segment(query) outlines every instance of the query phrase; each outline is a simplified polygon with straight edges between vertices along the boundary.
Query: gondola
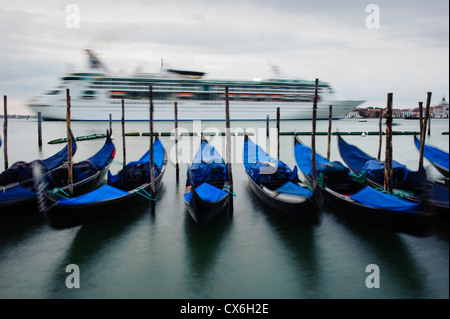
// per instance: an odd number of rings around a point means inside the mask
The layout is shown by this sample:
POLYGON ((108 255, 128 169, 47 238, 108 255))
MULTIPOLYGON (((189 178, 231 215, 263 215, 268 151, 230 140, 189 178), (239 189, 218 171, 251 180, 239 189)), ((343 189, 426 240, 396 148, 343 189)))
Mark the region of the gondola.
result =
MULTIPOLYGON (((72 174, 73 180, 72 189, 73 187, 73 192, 70 196, 78 196, 89 192, 103 184, 111 163, 115 156, 116 150, 115 146, 112 141, 109 131, 107 131, 105 142, 101 149, 92 156, 80 162, 73 162, 72 174)), ((47 188, 53 192, 62 195, 67 194, 69 190, 68 165, 66 164, 58 167, 45 176, 47 188)))
MULTIPOLYGON (((42 193, 44 202, 43 211, 47 222, 54 228, 65 228, 87 223, 118 213, 126 211, 129 207, 153 200, 150 179, 150 151, 148 151, 138 160, 127 164, 116 174, 113 175, 109 170, 106 184, 88 193, 75 197, 63 199, 58 198, 53 195, 46 192, 42 193)), ((166 169, 167 163, 167 157, 165 149, 163 145, 157 137, 153 143, 154 165, 154 189, 156 194, 161 186, 162 179, 166 169)))
MULTIPOLYGON (((404 165, 396 161, 393 161, 393 188, 395 193, 401 196, 406 200, 418 203, 425 201, 429 202, 429 208, 439 215, 448 217, 449 199, 448 186, 445 190, 445 186, 427 180, 427 175, 423 166, 417 171, 413 171, 404 165)), ((351 170, 356 174, 365 174, 367 177, 367 183, 371 186, 377 188, 381 187, 384 183, 384 162, 377 160, 364 152, 357 147, 348 143, 337 133, 339 151, 342 158, 351 170)))
MULTIPOLYGON (((45 175, 51 174, 66 162, 68 158, 68 145, 67 145, 54 155, 42 160, 37 159, 31 162, 20 161, 16 162, 0 174, 0 210, 3 214, 10 213, 26 212, 37 209, 34 187, 34 182, 32 172, 32 165, 38 165, 45 175)), ((72 154, 75 154, 77 149, 77 145, 72 134, 72 154)))
MULTIPOLYGON (((332 210, 348 214, 363 221, 376 225, 388 228, 394 231, 419 236, 428 236, 432 230, 432 222, 433 214, 427 212, 426 202, 417 203, 408 201, 386 193, 366 185, 359 175, 352 174, 349 168, 338 161, 331 162, 316 153, 316 164, 317 188, 326 203, 332 210)), ((297 136, 294 136, 294 153, 296 161, 306 183, 312 187, 312 152, 310 148, 301 143, 297 136)))
POLYGON ((312 191, 310 187, 300 181, 297 172, 297 166, 292 170, 283 161, 274 159, 270 156, 258 145, 249 139, 248 135, 244 135, 243 162, 250 187, 260 200, 277 211, 298 219, 306 220, 319 221, 318 206, 320 204, 315 192, 312 191))
POLYGON ((228 179, 228 169, 226 163, 214 147, 201 135, 201 143, 190 167, 188 167, 184 198, 185 204, 190 214, 196 223, 202 226, 207 224, 219 215, 229 211, 231 207, 230 205, 231 199, 230 185, 228 179))
MULTIPOLYGON (((423 155, 445 178, 449 178, 449 153, 430 145, 424 145, 424 151, 423 155)), ((414 134, 414 143, 417 149, 420 151, 420 142, 418 138, 414 134)))

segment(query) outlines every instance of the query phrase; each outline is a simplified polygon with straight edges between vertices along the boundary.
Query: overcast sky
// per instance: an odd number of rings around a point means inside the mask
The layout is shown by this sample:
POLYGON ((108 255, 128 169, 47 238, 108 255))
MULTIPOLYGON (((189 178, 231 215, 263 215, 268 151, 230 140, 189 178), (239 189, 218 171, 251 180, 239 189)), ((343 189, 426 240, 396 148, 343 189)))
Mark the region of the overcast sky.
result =
POLYGON ((83 50, 88 48, 94 50, 111 72, 131 73, 137 71, 153 73, 159 71, 162 58, 166 67, 201 71, 206 72, 208 78, 247 79, 273 77, 270 65, 277 65, 284 76, 312 80, 316 78, 330 83, 342 98, 368 101, 361 106, 386 107, 387 93, 393 92, 394 108, 416 107, 419 101, 425 102, 427 92, 433 92, 432 105, 436 104, 445 96, 449 101, 449 0, 400 0, 366 1, 356 0, 334 1, 268 0, 159 0, 95 1, 15 0, 2 3, 0 10, 0 94, 8 96, 8 114, 34 114, 26 105, 27 100, 54 87, 58 78, 71 68, 79 71, 85 67, 86 56, 83 50), (69 4, 79 9, 79 28, 73 18, 76 13, 69 4), (374 10, 366 10, 370 4, 375 4, 379 10, 379 21, 374 10))

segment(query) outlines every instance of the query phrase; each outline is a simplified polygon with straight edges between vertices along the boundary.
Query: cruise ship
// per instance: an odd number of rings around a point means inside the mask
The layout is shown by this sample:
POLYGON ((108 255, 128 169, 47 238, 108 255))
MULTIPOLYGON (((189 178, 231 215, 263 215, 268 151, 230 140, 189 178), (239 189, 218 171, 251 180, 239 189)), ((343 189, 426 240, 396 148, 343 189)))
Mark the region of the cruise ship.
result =
MULTIPOLYGON (((66 96, 66 89, 70 89, 71 103, 71 120, 80 121, 99 121, 122 120, 122 98, 124 102, 126 120, 145 121, 149 120, 150 86, 154 111, 154 120, 174 120, 174 102, 177 102, 178 120, 225 120, 225 87, 228 87, 230 120, 263 120, 276 118, 276 109, 280 106, 280 119, 285 120, 294 120, 311 119, 315 86, 315 81, 295 79, 278 78, 263 80, 227 80, 207 79, 204 72, 173 69, 165 69, 162 63, 160 72, 152 74, 137 73, 124 76, 110 73, 91 49, 86 51, 88 58, 88 72, 70 72, 62 76, 57 86, 44 94, 33 98, 28 104, 36 113, 40 112, 43 120, 66 120, 67 107, 66 96)), ((337 99, 332 87, 328 83, 319 81, 318 88, 317 119, 329 119, 329 105, 333 105, 333 119, 340 119, 364 101, 362 100, 345 100, 337 99)))

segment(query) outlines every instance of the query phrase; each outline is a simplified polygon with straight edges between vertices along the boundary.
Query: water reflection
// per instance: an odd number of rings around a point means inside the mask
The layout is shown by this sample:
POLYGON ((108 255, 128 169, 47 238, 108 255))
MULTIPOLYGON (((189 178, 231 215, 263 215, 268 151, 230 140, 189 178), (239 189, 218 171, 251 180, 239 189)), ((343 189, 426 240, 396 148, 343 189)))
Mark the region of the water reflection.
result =
MULTIPOLYGON (((357 240, 352 241, 358 248, 361 260, 367 259, 367 264, 374 263, 378 265, 382 274, 384 289, 379 291, 382 298, 389 298, 399 296, 403 296, 406 298, 423 298, 429 295, 428 287, 426 281, 426 273, 409 249, 402 240, 401 235, 392 230, 384 228, 374 227, 365 222, 347 215, 334 212, 326 211, 325 214, 329 215, 335 222, 343 225, 353 237, 357 237, 357 240)), ((411 235, 405 235, 420 241, 425 239, 415 237, 411 235)))
POLYGON ((215 265, 219 259, 220 254, 223 247, 228 238, 232 228, 232 215, 225 213, 219 215, 209 223, 203 227, 199 226, 192 218, 186 208, 185 210, 184 229, 186 248, 186 261, 187 280, 190 290, 189 294, 195 294, 191 297, 198 298, 209 298, 209 290, 212 288, 211 281, 214 276, 212 275, 215 265))
POLYGON ((449 218, 447 217, 438 217, 434 219, 433 228, 434 226, 434 235, 444 241, 449 242, 449 218))
MULTIPOLYGON (((89 278, 83 281, 84 283, 88 282, 94 285, 100 281, 101 275, 99 264, 104 263, 104 255, 116 246, 114 243, 120 241, 127 232, 132 231, 135 224, 139 219, 139 217, 145 214, 152 216, 151 211, 151 203, 145 202, 140 205, 131 207, 125 212, 113 215, 107 218, 93 222, 80 226, 78 232, 70 245, 66 249, 66 253, 57 265, 51 271, 54 276, 51 281, 53 283, 58 283, 58 285, 50 285, 47 298, 63 298, 86 297, 84 289, 67 289, 64 284, 68 273, 65 273, 66 266, 70 264, 77 264, 83 273, 83 276, 91 274, 100 275, 99 278, 89 278)), ((94 290, 87 292, 91 294, 94 290)), ((153 216, 149 218, 153 221, 153 216)), ((94 296, 94 298, 99 297, 103 296, 94 296)))
POLYGON ((315 230, 322 225, 322 213, 320 210, 315 218, 306 220, 296 219, 273 210, 265 205, 261 201, 253 192, 249 185, 246 192, 252 204, 256 209, 260 213, 266 218, 267 224, 271 230, 275 233, 280 242, 288 253, 293 267, 296 271, 297 281, 300 287, 300 292, 301 298, 309 299, 314 298, 319 298, 321 290, 321 275, 322 271, 317 253, 317 246, 315 242, 315 230))
POLYGON ((16 241, 20 241, 27 237, 31 234, 38 228, 45 225, 45 220, 43 215, 33 211, 29 212, 22 212, 14 216, 10 216, 7 218, 2 220, 0 224, 0 250, 4 243, 9 242, 13 239, 16 241))

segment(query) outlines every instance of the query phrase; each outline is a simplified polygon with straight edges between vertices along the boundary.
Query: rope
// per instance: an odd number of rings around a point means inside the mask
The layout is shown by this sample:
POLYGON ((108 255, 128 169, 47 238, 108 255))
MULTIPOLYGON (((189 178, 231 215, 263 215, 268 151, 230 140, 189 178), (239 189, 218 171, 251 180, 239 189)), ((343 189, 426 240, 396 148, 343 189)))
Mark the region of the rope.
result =
POLYGON ((388 191, 387 191, 380 187, 379 187, 375 188, 375 189, 383 193, 390 194, 392 195, 392 193, 391 193, 388 191))
POLYGON ((399 198, 410 197, 414 195, 415 194, 411 191, 400 190, 396 192, 392 195, 399 197, 399 198))
POLYGON ((114 160, 111 160, 112 165, 113 164, 122 165, 120 166, 124 166, 127 165, 122 162, 114 160))
POLYGON ((231 194, 235 197, 237 197, 237 195, 233 189, 232 193, 229 189, 231 188, 230 187, 229 185, 224 185, 223 188, 223 190, 231 194))
POLYGON ((52 190, 47 190, 47 192, 56 196, 62 199, 68 199, 71 197, 61 189, 60 188, 56 188, 52 190), (61 192, 64 194, 59 194, 59 192, 61 192))
POLYGON ((389 191, 385 191, 383 188, 377 187, 376 190, 381 191, 383 193, 389 194, 395 196, 399 198, 403 198, 412 196, 414 195, 412 191, 400 190, 399 190, 394 193, 390 193, 389 191))
POLYGON ((130 191, 133 192, 142 196, 147 199, 155 201, 157 200, 151 197, 153 196, 150 194, 144 189, 140 187, 138 187, 130 191), (140 193, 141 190, 144 194, 140 193))
POLYGON ((70 195, 66 193, 63 189, 59 188, 54 188, 53 191, 54 195, 55 194, 58 192, 60 192, 64 194, 65 196, 70 197, 70 195))

